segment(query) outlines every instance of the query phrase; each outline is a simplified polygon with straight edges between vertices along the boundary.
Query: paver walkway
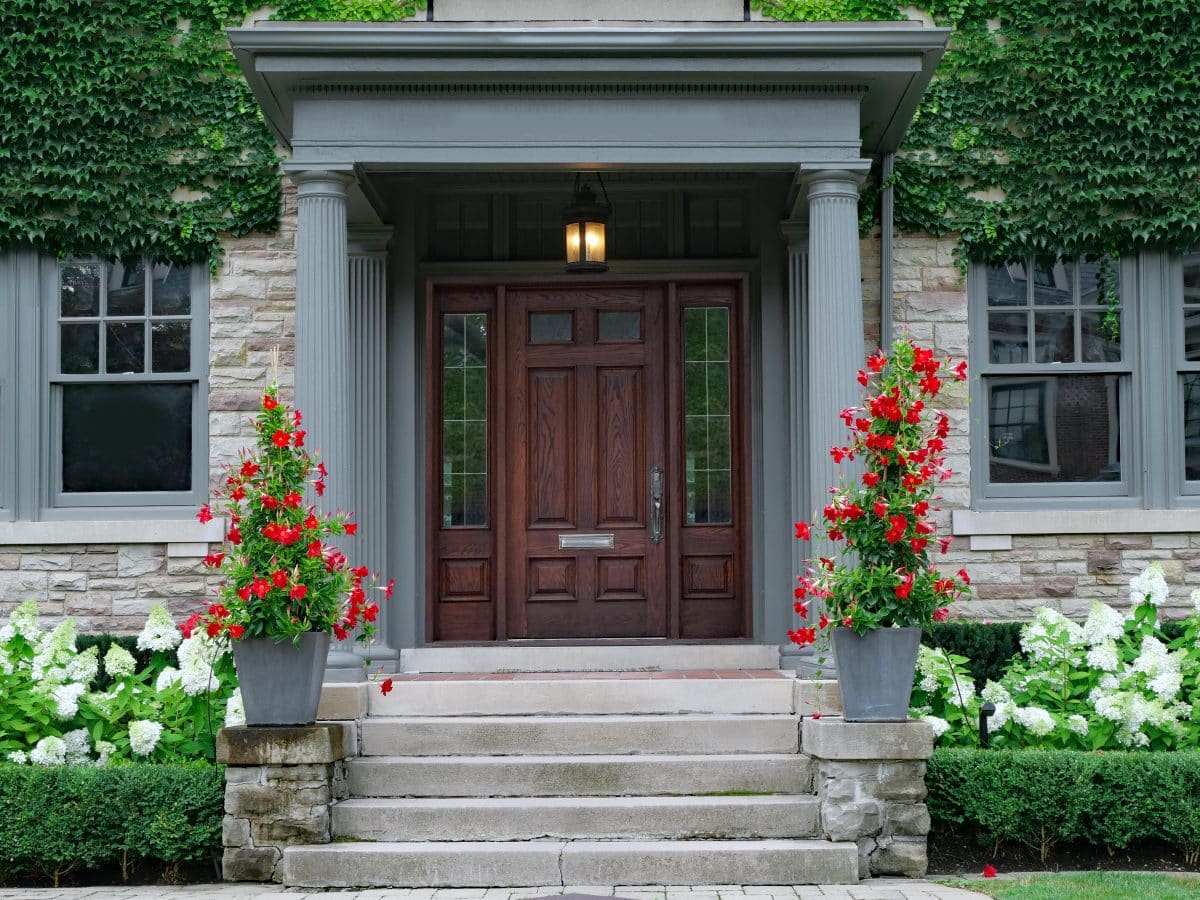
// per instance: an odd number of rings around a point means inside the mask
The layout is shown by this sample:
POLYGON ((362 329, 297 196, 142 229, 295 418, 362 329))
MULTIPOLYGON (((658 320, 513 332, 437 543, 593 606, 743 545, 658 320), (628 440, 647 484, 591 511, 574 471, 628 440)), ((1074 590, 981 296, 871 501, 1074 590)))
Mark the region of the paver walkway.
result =
POLYGON ((733 886, 725 885, 608 887, 587 886, 474 889, 426 888, 404 889, 359 889, 312 891, 255 885, 222 885, 65 888, 0 888, 0 900, 304 900, 330 897, 339 900, 520 900, 554 894, 571 893, 622 897, 631 900, 824 900, 967 900, 986 897, 982 894, 929 882, 898 878, 878 878, 855 885, 805 886, 733 886))

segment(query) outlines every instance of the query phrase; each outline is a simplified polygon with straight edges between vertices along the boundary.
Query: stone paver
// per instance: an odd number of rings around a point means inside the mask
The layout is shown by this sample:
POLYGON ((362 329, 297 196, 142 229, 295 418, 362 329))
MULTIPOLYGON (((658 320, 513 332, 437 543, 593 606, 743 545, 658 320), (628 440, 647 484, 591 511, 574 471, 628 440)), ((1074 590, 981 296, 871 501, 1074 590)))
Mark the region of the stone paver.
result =
POLYGON ((319 900, 324 897, 339 900, 518 900, 555 894, 578 893, 643 900, 757 900, 968 900, 985 896, 978 893, 929 882, 898 878, 877 878, 854 885, 806 886, 740 886, 736 885, 650 886, 546 886, 522 888, 466 889, 379 889, 312 891, 260 885, 222 885, 55 888, 0 888, 0 900, 319 900))

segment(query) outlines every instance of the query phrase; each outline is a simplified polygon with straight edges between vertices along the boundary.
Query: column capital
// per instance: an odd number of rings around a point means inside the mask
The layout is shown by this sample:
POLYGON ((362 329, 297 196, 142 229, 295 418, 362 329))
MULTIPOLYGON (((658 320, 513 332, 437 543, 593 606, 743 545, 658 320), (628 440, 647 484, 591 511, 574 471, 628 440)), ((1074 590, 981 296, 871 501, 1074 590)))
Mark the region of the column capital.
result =
POLYGON ((384 226, 364 225, 349 225, 347 231, 349 255, 361 256, 386 253, 388 245, 394 234, 394 228, 389 225, 384 226))
POLYGON ((350 173, 326 170, 303 170, 287 172, 288 178, 297 186, 299 200, 320 197, 329 197, 344 200, 353 177, 350 173))
POLYGON ((787 243, 789 250, 807 250, 809 235, 809 224, 807 219, 797 219, 793 218, 780 221, 780 230, 782 235, 787 243))

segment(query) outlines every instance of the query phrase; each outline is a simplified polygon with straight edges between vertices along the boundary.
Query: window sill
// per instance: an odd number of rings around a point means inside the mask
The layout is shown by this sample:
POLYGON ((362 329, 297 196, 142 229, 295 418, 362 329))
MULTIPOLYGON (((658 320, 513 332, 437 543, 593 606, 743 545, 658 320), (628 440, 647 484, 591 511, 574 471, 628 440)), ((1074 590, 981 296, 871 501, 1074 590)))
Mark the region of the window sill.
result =
POLYGON ((1175 509, 1060 509, 1009 511, 953 510, 952 515, 952 533, 957 536, 1075 534, 1175 533, 1200 531, 1200 508, 1175 509))
POLYGON ((0 522, 0 545, 137 544, 198 543, 216 543, 222 541, 225 529, 225 519, 218 518, 204 525, 193 519, 126 521, 107 521, 101 520, 79 521, 0 522))

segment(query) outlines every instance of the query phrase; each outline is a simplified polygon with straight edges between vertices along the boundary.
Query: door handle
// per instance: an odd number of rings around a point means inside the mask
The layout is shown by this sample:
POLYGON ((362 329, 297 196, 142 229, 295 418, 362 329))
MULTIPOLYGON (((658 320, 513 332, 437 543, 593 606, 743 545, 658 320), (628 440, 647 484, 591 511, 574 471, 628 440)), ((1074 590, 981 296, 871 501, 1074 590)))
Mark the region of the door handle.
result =
POLYGON ((658 544, 662 542, 663 536, 663 471, 661 467, 655 466, 650 469, 650 535, 653 543, 658 544))

